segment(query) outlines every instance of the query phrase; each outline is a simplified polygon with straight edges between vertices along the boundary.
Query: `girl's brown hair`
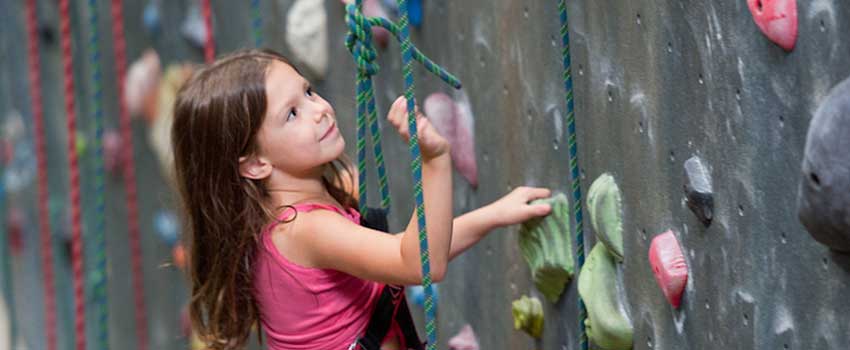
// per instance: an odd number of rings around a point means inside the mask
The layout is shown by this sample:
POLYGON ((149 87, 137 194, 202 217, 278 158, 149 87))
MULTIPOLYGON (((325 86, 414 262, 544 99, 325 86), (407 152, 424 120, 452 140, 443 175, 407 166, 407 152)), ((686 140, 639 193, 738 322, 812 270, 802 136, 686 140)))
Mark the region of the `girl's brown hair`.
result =
MULTIPOLYGON (((291 65, 283 55, 267 50, 245 50, 222 58, 196 73, 181 89, 175 104, 172 134, 177 184, 188 225, 186 240, 189 256, 189 271, 191 286, 190 312, 193 328, 211 349, 232 349, 244 347, 254 325, 258 326, 259 312, 253 291, 253 264, 258 246, 258 237, 264 226, 271 222, 277 209, 268 207, 269 192, 262 181, 240 177, 238 158, 252 154, 258 150, 256 136, 265 117, 267 105, 265 81, 271 62, 280 61, 291 65)), ((356 206, 356 201, 345 188, 353 188, 353 173, 348 159, 342 158, 327 165, 325 181, 331 195, 346 207, 356 206)))

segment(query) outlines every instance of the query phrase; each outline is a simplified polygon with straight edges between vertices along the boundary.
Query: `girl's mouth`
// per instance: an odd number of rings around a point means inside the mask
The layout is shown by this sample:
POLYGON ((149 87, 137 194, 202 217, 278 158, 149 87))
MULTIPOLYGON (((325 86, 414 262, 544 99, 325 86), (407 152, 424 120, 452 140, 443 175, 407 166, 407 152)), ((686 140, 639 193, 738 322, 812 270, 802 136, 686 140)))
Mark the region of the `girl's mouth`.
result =
POLYGON ((336 128, 335 122, 333 123, 332 123, 328 129, 320 139, 320 141, 325 139, 332 135, 335 132, 336 128))

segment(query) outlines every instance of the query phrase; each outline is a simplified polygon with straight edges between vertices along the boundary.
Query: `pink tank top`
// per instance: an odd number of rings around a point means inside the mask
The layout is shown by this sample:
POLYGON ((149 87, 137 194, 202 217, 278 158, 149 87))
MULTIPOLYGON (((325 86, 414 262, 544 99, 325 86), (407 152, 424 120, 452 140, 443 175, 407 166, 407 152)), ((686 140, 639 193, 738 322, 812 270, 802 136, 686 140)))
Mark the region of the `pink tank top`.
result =
MULTIPOLYGON (((260 312, 260 319, 269 350, 304 350, 309 349, 346 350, 364 332, 383 285, 377 282, 364 280, 336 270, 303 267, 288 260, 277 250, 271 238, 273 229, 277 224, 273 223, 263 230, 254 269, 254 289, 260 312)), ((303 204, 294 206, 297 212, 307 212, 318 209, 335 211, 355 223, 360 224, 360 214, 352 208, 347 212, 335 207, 321 204, 303 204)), ((291 217, 292 213, 291 208, 280 215, 279 220, 291 217)))

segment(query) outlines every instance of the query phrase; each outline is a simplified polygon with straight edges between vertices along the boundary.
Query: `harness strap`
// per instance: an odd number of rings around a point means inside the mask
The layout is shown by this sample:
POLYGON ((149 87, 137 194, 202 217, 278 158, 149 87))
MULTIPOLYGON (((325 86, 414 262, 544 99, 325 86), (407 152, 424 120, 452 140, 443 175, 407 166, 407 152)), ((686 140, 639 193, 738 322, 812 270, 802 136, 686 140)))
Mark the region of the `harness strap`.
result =
MULTIPOLYGON (((380 350, 382 342, 393 327, 397 327, 401 334, 400 345, 403 350, 425 350, 424 344, 420 339, 416 330, 404 293, 404 287, 388 284, 384 286, 363 336, 352 345, 351 349, 368 350, 380 350)), ((367 208, 367 214, 362 222, 363 226, 386 232, 388 231, 388 224, 385 209, 367 208)))

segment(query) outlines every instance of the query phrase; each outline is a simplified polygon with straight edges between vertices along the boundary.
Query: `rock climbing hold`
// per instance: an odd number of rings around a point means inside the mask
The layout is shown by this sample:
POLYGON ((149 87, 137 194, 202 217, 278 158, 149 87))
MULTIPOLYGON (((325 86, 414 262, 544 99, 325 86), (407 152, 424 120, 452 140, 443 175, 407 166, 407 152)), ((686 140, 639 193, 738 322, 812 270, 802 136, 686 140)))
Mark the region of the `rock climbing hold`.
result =
POLYGON ((181 27, 181 33, 185 39, 189 41, 195 48, 204 48, 206 40, 206 29, 202 15, 199 1, 193 0, 188 8, 186 16, 183 21, 181 27))
POLYGON ((622 216, 622 207, 620 191, 613 177, 608 172, 599 176, 591 185, 588 192, 587 203, 591 223, 594 231, 597 237, 608 249, 617 260, 622 263, 623 257, 622 216))
POLYGON ((112 128, 104 132, 103 137, 103 146, 104 168, 110 173, 116 175, 122 171, 124 163, 124 159, 122 150, 123 142, 120 133, 112 128))
POLYGON ((26 219, 23 210, 16 206, 13 206, 8 209, 7 226, 7 238, 8 242, 0 242, 0 244, 9 244, 11 256, 20 256, 24 248, 23 231, 26 225, 25 223, 26 219))
POLYGON ((129 67, 125 83, 124 97, 126 102, 129 113, 134 116, 142 116, 149 121, 156 117, 156 106, 157 90, 161 76, 161 69, 159 55, 152 49, 148 49, 143 53, 141 57, 132 63, 129 67))
POLYGON ((160 0, 149 0, 145 6, 143 11, 142 18, 143 25, 145 29, 148 34, 153 36, 159 34, 161 27, 160 0))
POLYGON ((479 345, 478 340, 472 328, 469 324, 465 324, 461 329, 455 336, 448 340, 448 345, 450 350, 479 350, 479 345))
POLYGON ((417 28, 421 26, 423 18, 423 12, 421 0, 407 0, 408 12, 409 23, 417 28))
POLYGON ((181 270, 185 270, 186 264, 185 248, 181 242, 177 242, 172 249, 172 256, 173 264, 181 270))
POLYGON ((192 74, 194 69, 191 65, 183 64, 170 65, 166 68, 159 85, 158 92, 156 100, 157 110, 153 119, 149 120, 150 124, 148 130, 148 141, 158 160, 160 165, 160 170, 165 178, 170 180, 174 179, 173 151, 171 147, 171 131, 173 123, 173 107, 179 90, 192 74))
POLYGON ((327 73, 328 65, 328 49, 327 16, 323 0, 296 0, 291 7, 287 16, 286 31, 286 41, 296 60, 304 65, 315 78, 322 80, 327 73))
POLYGON ((817 109, 809 127, 805 146, 802 169, 803 178, 800 185, 798 200, 798 215, 800 220, 814 239, 836 251, 850 253, 850 187, 850 137, 850 77, 836 86, 817 109))
POLYGON ((172 212, 168 210, 160 210, 155 214, 154 223, 155 230, 162 241, 169 246, 176 244, 179 239, 179 231, 180 233, 179 221, 176 215, 172 212))
POLYGON ((671 305, 675 308, 679 307, 682 295, 686 286, 688 275, 687 264, 683 255, 677 239, 673 231, 668 230, 654 238, 651 243, 649 253, 649 259, 656 281, 671 305))
POLYGON ((514 326, 516 330, 521 330, 535 338, 540 338, 543 332, 544 320, 543 308, 540 300, 535 297, 530 298, 524 295, 520 299, 512 302, 512 311, 514 322, 514 326))
POLYGON ((584 301, 588 312, 588 317, 585 323, 587 334, 592 343, 602 349, 609 350, 615 350, 632 349, 633 328, 627 316, 622 313, 617 291, 616 267, 614 258, 602 243, 597 243, 591 251, 579 276, 578 287, 579 294, 584 301))
POLYGON ((793 50, 798 36, 798 28, 797 7, 796 0, 747 0, 748 6, 755 22, 764 35, 765 35, 772 41, 787 51, 793 50))
POLYGON ((535 201, 531 204, 549 204, 552 209, 551 214, 543 218, 534 218, 523 223, 519 235, 519 243, 522 254, 532 273, 535 285, 540 292, 552 303, 557 302, 566 284, 574 277, 574 266, 570 233, 570 218, 568 201, 566 195, 560 193, 550 198, 535 201))
POLYGON ((686 181, 684 188, 686 195, 688 207, 699 219, 705 226, 709 226, 713 218, 713 195, 711 174, 709 169, 698 156, 693 156, 684 163, 686 181))
MULTIPOLYGON (((378 0, 364 0, 362 4, 363 10, 363 14, 368 17, 382 17, 380 18, 391 19, 378 0)), ((378 26, 372 26, 371 29, 373 38, 381 48, 386 48, 389 42, 391 35, 389 31, 382 27, 378 26)))
POLYGON ((459 93, 457 102, 444 93, 438 92, 428 96, 423 103, 423 108, 425 113, 441 135, 445 137, 451 145, 450 154, 454 166, 458 171, 470 184, 474 188, 478 188, 477 165, 475 148, 474 119, 467 96, 463 92, 459 93))
MULTIPOLYGON (((409 294, 408 298, 416 305, 424 308, 425 299, 425 295, 424 288, 420 285, 416 285, 406 288, 409 290, 409 294)), ((439 300, 439 284, 432 284, 433 292, 433 299, 434 304, 438 304, 439 300)))

